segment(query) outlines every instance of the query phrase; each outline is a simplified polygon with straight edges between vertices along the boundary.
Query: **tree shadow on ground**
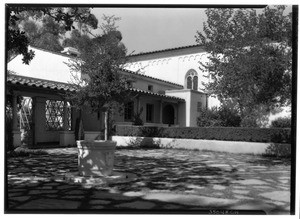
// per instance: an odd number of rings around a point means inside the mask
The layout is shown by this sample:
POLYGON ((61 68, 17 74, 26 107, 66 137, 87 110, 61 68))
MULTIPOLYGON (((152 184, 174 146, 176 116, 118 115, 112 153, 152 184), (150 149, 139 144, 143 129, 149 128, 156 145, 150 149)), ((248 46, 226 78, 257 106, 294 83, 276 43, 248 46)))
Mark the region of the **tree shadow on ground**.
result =
POLYGON ((185 160, 181 160, 173 158, 166 158, 158 157, 160 158, 148 157, 136 157, 121 155, 116 161, 115 168, 121 171, 127 171, 138 175, 137 179, 133 182, 129 184, 125 183, 124 184, 120 183, 116 184, 121 191, 130 191, 134 190, 136 191, 145 189, 156 190, 183 191, 187 191, 192 190, 196 187, 205 187, 218 184, 221 185, 228 186, 232 181, 242 179, 237 173, 237 170, 233 168, 225 170, 221 168, 208 166, 205 162, 200 162, 185 160))
POLYGON ((291 158, 281 157, 272 156, 268 155, 269 156, 265 155, 266 156, 261 156, 258 158, 252 160, 248 160, 245 162, 257 165, 274 166, 280 165, 289 166, 291 165, 291 158))
MULTIPOLYGON (((90 188, 86 188, 81 184, 72 183, 65 180, 55 180, 55 177, 64 176, 68 173, 76 172, 78 167, 77 153, 76 149, 71 153, 64 153, 63 150, 58 150, 54 153, 43 154, 26 157, 12 157, 7 160, 8 182, 7 190, 8 196, 7 200, 8 204, 7 209, 11 211, 23 212, 29 210, 44 212, 59 209, 63 211, 70 209, 93 211, 101 213, 116 211, 123 212, 130 211, 134 213, 140 210, 144 211, 150 208, 150 212, 157 211, 170 211, 174 212, 193 211, 217 208, 213 204, 201 203, 194 205, 190 203, 183 203, 175 200, 163 201, 152 199, 145 199, 134 194, 140 191, 164 192, 188 195, 191 192, 195 191, 202 195, 201 191, 205 191, 206 196, 210 194, 207 191, 211 188, 211 197, 215 196, 211 187, 215 185, 228 186, 234 181, 243 179, 238 173, 236 168, 228 168, 226 169, 207 165, 206 161, 213 158, 208 157, 200 160, 189 160, 184 158, 176 157, 164 156, 163 152, 156 151, 163 155, 157 157, 149 156, 143 156, 148 153, 134 152, 130 152, 131 156, 125 153, 116 153, 115 164, 115 171, 126 172, 130 172, 136 174, 137 178, 130 182, 113 183, 100 187, 94 186, 90 188), (124 195, 130 191, 133 195, 124 195), (137 206, 141 202, 145 204, 141 206, 137 206), (128 203, 133 203, 129 208, 128 203), (136 204, 136 208, 131 207, 136 204)), ((217 209, 230 209, 234 208, 234 204, 223 204, 217 209)))
MULTIPOLYGON (((111 192, 109 188, 98 189, 94 188, 83 188, 81 185, 77 184, 48 180, 50 181, 39 181, 39 182, 16 185, 8 187, 9 195, 6 211, 8 213, 65 213, 69 212, 73 213, 77 211, 79 212, 112 213, 116 214, 121 213, 140 213, 138 212, 147 213, 162 212, 169 213, 192 212, 196 213, 200 210, 214 209, 213 205, 198 206, 194 205, 187 205, 170 201, 171 202, 165 202, 157 200, 146 200, 141 197, 135 196, 127 196, 120 193, 111 192)), ((221 206, 217 209, 228 209, 232 207, 232 205, 225 204, 221 206)))

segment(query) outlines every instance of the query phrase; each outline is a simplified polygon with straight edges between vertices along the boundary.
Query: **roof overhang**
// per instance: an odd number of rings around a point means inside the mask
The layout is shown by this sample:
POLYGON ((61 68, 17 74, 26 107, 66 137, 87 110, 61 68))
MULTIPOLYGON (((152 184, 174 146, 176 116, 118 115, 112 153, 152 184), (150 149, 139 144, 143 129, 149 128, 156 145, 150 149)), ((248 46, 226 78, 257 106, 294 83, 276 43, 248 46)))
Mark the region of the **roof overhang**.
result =
MULTIPOLYGON (((7 86, 12 86, 18 88, 18 90, 27 89, 35 90, 37 91, 56 92, 54 93, 76 92, 76 88, 74 85, 70 84, 41 79, 28 77, 24 76, 9 74, 7 77, 7 86)), ((175 100, 173 101, 185 102, 185 100, 181 98, 176 97, 162 94, 155 93, 139 89, 134 88, 130 88, 129 91, 139 94, 144 95, 155 97, 162 99, 175 100)))

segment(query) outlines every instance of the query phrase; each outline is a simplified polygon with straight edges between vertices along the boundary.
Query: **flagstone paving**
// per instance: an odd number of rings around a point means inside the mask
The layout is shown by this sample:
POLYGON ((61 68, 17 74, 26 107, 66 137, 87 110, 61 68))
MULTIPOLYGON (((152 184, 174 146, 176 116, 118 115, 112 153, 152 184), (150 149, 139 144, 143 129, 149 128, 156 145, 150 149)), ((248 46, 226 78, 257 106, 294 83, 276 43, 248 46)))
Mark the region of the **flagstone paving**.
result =
POLYGON ((137 176, 128 181, 111 181, 106 184, 97 183, 97 180, 78 183, 69 180, 65 175, 76 174, 77 170, 77 148, 67 148, 65 149, 44 149, 48 153, 41 155, 31 155, 27 157, 8 157, 7 162, 8 181, 7 188, 7 209, 13 211, 24 210, 66 210, 70 209, 87 210, 95 210, 99 212, 125 210, 166 210, 171 211, 178 210, 183 211, 188 210, 192 211, 217 209, 236 210, 262 210, 268 214, 289 214, 290 208, 290 161, 251 155, 168 149, 152 149, 147 150, 139 149, 133 150, 125 149, 117 150, 115 157, 115 171, 137 176))

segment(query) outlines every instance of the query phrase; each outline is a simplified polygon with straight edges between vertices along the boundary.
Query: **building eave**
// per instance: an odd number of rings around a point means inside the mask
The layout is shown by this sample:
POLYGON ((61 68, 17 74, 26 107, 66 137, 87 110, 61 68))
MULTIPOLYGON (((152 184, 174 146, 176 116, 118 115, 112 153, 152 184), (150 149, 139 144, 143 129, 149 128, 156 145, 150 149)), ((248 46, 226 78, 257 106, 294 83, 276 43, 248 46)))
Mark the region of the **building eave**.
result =
POLYGON ((62 91, 66 92, 67 91, 72 91, 70 92, 76 91, 76 90, 75 86, 70 84, 59 82, 41 79, 24 76, 16 75, 9 71, 6 82, 7 82, 7 85, 19 85, 27 87, 38 88, 46 89, 47 90, 51 90, 62 91))
POLYGON ((161 50, 150 51, 148 52, 143 52, 135 54, 129 55, 127 56, 128 58, 140 56, 152 54, 158 53, 162 53, 171 51, 180 50, 191 48, 198 47, 204 47, 201 45, 197 44, 195 45, 191 45, 179 47, 170 48, 161 50))
POLYGON ((152 96, 153 96, 165 99, 170 99, 175 100, 181 102, 185 102, 185 100, 181 98, 173 96, 172 96, 161 94, 156 93, 152 92, 139 89, 135 88, 130 88, 130 91, 135 92, 139 94, 147 95, 152 96))

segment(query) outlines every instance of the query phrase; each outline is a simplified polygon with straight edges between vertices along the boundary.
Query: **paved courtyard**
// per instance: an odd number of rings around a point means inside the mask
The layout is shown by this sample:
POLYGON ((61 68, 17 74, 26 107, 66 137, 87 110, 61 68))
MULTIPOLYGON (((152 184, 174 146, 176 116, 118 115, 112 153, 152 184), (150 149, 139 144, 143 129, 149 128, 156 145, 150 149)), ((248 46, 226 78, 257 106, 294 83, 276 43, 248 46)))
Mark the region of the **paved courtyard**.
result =
POLYGON ((165 149, 134 150, 122 149, 116 151, 115 160, 115 171, 131 174, 137 176, 131 180, 113 182, 103 185, 91 180, 81 183, 75 183, 67 178, 67 174, 76 174, 77 168, 77 148, 68 148, 66 149, 47 149, 47 154, 41 155, 31 155, 27 157, 8 157, 8 183, 7 187, 8 195, 7 205, 10 210, 23 212, 29 210, 41 211, 50 210, 72 210, 104 212, 123 212, 154 211, 182 212, 187 211, 196 213, 206 209, 208 213, 227 213, 236 214, 241 210, 261 210, 268 214, 289 214, 290 208, 290 161, 243 154, 235 154, 200 151, 165 149))

